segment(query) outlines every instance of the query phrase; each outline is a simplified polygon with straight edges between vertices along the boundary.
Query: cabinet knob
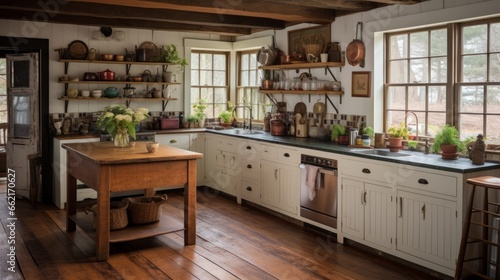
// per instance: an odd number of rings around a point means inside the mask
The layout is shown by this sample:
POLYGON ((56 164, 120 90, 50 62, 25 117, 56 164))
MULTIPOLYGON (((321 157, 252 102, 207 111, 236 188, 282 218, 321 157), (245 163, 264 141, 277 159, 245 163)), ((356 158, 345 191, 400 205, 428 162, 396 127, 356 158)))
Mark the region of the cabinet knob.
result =
POLYGON ((173 139, 169 141, 171 142, 169 143, 177 143, 177 140, 173 139))
POLYGON ((369 169, 365 168, 363 168, 362 171, 363 173, 370 174, 371 172, 369 169))
POLYGON ((252 187, 248 186, 247 186, 246 190, 248 191, 252 191, 252 187))
POLYGON ((290 157, 289 153, 284 153, 284 157, 290 157))
POLYGON ((418 180, 418 181, 419 184, 423 184, 427 185, 428 183, 429 182, 425 179, 422 179, 422 178, 418 180))
POLYGON ((250 164, 248 164, 247 167, 248 169, 252 169, 252 165, 250 164))

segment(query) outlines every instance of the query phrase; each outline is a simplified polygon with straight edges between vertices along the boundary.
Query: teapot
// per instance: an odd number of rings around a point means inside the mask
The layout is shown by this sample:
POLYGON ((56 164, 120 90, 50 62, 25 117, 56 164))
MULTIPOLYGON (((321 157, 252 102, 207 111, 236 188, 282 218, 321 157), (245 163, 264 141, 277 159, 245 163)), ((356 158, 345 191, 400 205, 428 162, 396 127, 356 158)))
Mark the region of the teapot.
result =
POLYGON ((105 81, 110 80, 114 80, 115 76, 115 72, 112 71, 108 69, 104 70, 106 71, 100 72, 99 71, 99 76, 100 80, 104 80, 105 81))
POLYGON ((119 92, 117 88, 115 87, 109 87, 105 89, 104 93, 106 97, 110 98, 114 98, 118 96, 119 92))

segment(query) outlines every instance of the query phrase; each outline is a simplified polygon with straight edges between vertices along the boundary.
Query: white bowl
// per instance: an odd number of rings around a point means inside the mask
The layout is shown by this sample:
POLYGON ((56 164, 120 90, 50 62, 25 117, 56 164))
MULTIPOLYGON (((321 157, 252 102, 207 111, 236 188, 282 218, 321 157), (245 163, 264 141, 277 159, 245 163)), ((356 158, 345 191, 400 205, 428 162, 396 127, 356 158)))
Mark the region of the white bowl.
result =
POLYGON ((90 95, 90 90, 81 90, 80 93, 81 96, 84 97, 89 97, 90 95))
POLYGON ((100 98, 102 95, 102 93, 92 93, 92 97, 96 98, 100 98))
POLYGON ((155 153, 159 146, 159 142, 147 142, 146 145, 147 151, 150 153, 155 153))

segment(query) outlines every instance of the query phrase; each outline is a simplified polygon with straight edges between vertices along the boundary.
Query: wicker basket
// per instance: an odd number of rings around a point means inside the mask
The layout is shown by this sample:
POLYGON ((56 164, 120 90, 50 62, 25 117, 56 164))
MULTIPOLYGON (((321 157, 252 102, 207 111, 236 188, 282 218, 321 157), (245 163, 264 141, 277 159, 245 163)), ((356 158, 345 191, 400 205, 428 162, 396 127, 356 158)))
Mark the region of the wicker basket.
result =
POLYGON ((322 51, 322 45, 320 44, 304 44, 303 47, 307 56, 307 54, 312 54, 316 56, 316 57, 320 57, 319 56, 322 51))
MULTIPOLYGON (((116 230, 121 229, 127 226, 128 224, 127 208, 129 205, 129 203, 125 201, 119 201, 115 202, 110 202, 110 230, 116 230)), ((93 226, 94 230, 96 226, 96 221, 97 205, 93 205, 91 208, 86 210, 86 213, 91 212, 94 214, 93 226)))
POLYGON ((164 194, 160 196, 143 197, 139 197, 125 198, 124 201, 129 201, 128 213, 129 221, 134 224, 142 224, 151 223, 155 222, 159 220, 161 215, 161 208, 162 204, 166 202, 167 198, 167 194, 164 194))

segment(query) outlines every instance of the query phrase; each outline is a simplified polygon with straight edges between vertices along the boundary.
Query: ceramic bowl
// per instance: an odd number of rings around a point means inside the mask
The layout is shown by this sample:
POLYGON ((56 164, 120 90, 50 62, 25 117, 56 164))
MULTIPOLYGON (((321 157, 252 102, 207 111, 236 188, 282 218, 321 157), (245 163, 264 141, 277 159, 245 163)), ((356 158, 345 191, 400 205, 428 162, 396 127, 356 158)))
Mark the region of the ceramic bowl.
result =
POLYGON ((80 93, 81 96, 84 97, 89 97, 90 95, 90 90, 81 90, 80 93))
POLYGON ((146 145, 147 151, 150 153, 155 153, 159 146, 159 142, 147 142, 146 145))
POLYGON ((102 90, 93 90, 92 92, 92 96, 96 98, 100 98, 102 95, 102 90))

